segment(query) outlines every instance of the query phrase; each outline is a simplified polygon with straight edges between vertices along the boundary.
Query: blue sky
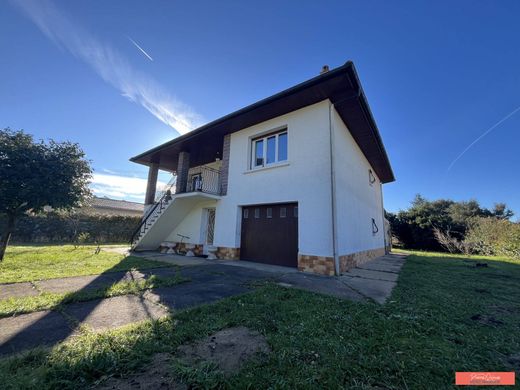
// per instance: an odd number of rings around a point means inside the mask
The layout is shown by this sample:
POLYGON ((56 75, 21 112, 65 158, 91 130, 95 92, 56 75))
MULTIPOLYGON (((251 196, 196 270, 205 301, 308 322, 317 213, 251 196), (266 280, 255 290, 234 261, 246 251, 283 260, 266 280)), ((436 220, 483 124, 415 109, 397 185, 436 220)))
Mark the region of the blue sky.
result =
POLYGON ((179 135, 168 123, 183 131, 221 116, 315 76, 325 63, 335 68, 348 60, 354 60, 398 181, 385 186, 385 207, 392 212, 406 207, 417 192, 428 198, 476 199, 489 208, 494 202, 505 201, 520 215, 519 146, 520 111, 514 114, 471 147, 448 171, 451 163, 478 137, 520 106, 520 53, 518 49, 520 3, 516 1, 398 2, 376 1, 268 1, 254 2, 229 1, 213 2, 142 1, 0 1, 0 127, 22 128, 38 137, 79 142, 93 162, 97 192, 142 201, 147 168, 128 162, 130 157, 179 135), (134 43, 147 52, 148 58, 134 43))

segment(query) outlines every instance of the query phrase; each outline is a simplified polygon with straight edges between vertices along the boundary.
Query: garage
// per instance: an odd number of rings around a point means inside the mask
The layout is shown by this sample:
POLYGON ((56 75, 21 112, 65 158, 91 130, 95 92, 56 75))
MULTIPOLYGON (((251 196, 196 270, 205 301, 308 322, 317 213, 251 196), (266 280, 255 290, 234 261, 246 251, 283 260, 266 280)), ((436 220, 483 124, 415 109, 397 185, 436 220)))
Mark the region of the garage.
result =
POLYGON ((244 260, 282 266, 297 267, 298 261, 298 203, 285 203, 283 204, 271 204, 246 206, 242 207, 241 239, 240 258, 244 260))

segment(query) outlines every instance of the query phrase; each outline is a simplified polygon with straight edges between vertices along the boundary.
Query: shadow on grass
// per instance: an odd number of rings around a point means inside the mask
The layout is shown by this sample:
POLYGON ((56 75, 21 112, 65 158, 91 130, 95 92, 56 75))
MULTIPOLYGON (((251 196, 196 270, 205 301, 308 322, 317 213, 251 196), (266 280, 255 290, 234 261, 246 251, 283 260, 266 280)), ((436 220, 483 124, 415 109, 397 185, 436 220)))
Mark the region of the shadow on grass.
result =
MULTIPOLYGON (((122 307, 106 307, 102 306, 103 299, 91 300, 106 297, 114 287, 126 287, 127 291, 113 291, 114 296, 129 294, 133 296, 129 313, 121 313, 130 317, 134 315, 139 316, 138 320, 158 317, 159 310, 155 310, 158 306, 139 297, 136 293, 152 286, 154 282, 159 285, 173 282, 163 279, 154 277, 151 272, 142 273, 138 270, 153 269, 148 265, 141 267, 142 259, 136 257, 128 256, 112 267, 91 279, 78 290, 67 294, 55 303, 53 310, 41 311, 4 319, 0 348, 0 356, 11 354, 40 345, 51 346, 65 340, 78 332, 80 325, 97 310, 97 306, 100 304, 102 312, 98 314, 100 321, 110 322, 111 310, 116 311, 122 307), (73 302, 83 302, 90 301, 81 305, 64 307, 64 305, 73 302), (135 302, 139 299, 139 303, 135 302)), ((157 262, 157 267, 171 269, 171 276, 176 276, 178 268, 157 262)), ((65 284, 70 282, 70 289, 74 290, 75 277, 59 279, 65 284)))

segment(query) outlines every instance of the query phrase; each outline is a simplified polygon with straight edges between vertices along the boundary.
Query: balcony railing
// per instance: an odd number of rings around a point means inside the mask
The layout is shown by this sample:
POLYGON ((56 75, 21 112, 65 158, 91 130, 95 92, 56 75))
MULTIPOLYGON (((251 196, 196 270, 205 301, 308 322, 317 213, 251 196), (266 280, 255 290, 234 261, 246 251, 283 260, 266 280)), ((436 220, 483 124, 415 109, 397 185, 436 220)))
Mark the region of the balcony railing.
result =
POLYGON ((209 167, 203 166, 199 168, 201 169, 194 172, 189 175, 188 180, 186 187, 186 192, 202 192, 217 195, 221 195, 221 186, 220 171, 209 167))

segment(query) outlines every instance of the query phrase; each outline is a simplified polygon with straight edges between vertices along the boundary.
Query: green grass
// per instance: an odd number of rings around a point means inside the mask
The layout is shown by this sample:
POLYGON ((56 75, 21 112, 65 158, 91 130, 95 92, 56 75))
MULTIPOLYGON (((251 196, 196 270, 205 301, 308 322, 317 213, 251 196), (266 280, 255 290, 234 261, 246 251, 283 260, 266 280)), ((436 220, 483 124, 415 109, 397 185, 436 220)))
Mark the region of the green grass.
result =
POLYGON ((90 290, 66 293, 53 293, 43 292, 39 295, 35 296, 21 297, 16 297, 0 300, 0 318, 11 316, 16 314, 20 314, 43 310, 58 309, 63 305, 69 303, 87 301, 101 298, 105 298, 130 294, 139 295, 144 291, 153 288, 171 286, 189 281, 190 280, 179 275, 171 277, 164 277, 153 275, 145 280, 134 280, 117 282, 105 288, 94 289, 90 290))
POLYGON ((110 271, 124 271, 132 269, 142 269, 169 266, 165 263, 152 261, 137 257, 131 256, 126 257, 120 254, 105 251, 95 254, 96 246, 92 245, 80 246, 76 248, 72 245, 47 245, 43 246, 34 245, 30 246, 9 246, 4 259, 0 264, 0 283, 9 283, 74 276, 98 274, 110 271))
POLYGON ((224 378, 210 366, 184 367, 180 372, 177 364, 171 366, 190 385, 197 387, 252 388, 281 388, 434 389, 454 388, 454 371, 512 371, 506 357, 520 353, 520 263, 487 258, 488 268, 475 268, 475 259, 429 253, 411 255, 402 270, 398 285, 385 305, 349 302, 330 297, 268 284, 244 295, 223 300, 217 303, 180 312, 160 321, 150 321, 101 334, 88 333, 50 350, 40 349, 0 361, 0 383, 6 388, 84 388, 111 375, 126 375, 136 372, 158 352, 174 352, 179 345, 199 339, 227 327, 242 325, 258 331, 266 336, 273 352, 264 360, 253 360, 232 377, 224 378))

